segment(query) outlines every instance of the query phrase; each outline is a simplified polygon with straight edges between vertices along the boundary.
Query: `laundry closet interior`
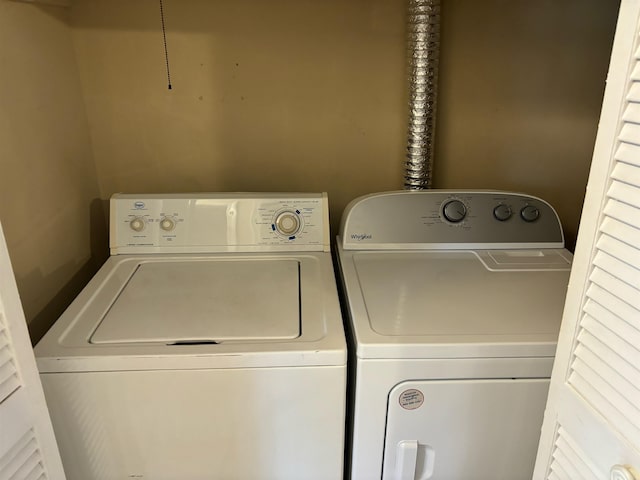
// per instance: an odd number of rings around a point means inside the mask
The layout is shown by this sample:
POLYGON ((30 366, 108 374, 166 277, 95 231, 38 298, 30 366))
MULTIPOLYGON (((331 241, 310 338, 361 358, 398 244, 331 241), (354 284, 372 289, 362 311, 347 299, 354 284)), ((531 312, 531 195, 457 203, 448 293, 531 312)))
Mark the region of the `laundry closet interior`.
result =
MULTIPOLYGON (((344 207, 359 195, 402 188, 407 123, 406 6, 405 0, 38 0, 30 1, 0 0, 0 215, 32 341, 37 342, 108 257, 108 200, 113 193, 244 192, 328 192, 333 239, 344 207)), ((543 198, 555 206, 562 222, 568 248, 573 249, 595 139, 619 2, 596 0, 482 0, 442 0, 440 62, 433 187, 517 190, 543 198)))

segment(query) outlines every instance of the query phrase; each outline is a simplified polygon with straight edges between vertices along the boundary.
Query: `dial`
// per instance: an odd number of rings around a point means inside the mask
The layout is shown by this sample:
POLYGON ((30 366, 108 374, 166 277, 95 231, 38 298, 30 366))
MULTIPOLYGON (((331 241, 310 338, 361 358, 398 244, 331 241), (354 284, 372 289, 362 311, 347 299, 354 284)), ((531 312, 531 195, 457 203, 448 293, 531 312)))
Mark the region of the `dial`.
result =
POLYGON ((507 205, 503 204, 499 204, 494 208, 493 213, 494 217, 498 220, 500 221, 504 221, 508 220, 511 216, 512 212, 511 208, 507 205))
POLYGON ((534 222, 539 218, 540 212, 538 208, 532 205, 527 205, 520 210, 520 215, 523 220, 527 222, 534 222))
POLYGON ((465 204, 459 200, 450 200, 444 204, 442 209, 442 213, 445 219, 450 222, 454 223, 458 223, 462 221, 466 217, 467 211, 465 204))
POLYGON ((168 232, 174 230, 174 229, 176 225, 175 219, 173 217, 167 216, 168 217, 163 217, 160 222, 160 228, 163 230, 168 232))
POLYGON ((278 233, 288 236, 292 236, 299 231, 301 224, 300 218, 295 212, 291 211, 284 211, 277 215, 275 222, 275 226, 278 233))
POLYGON ((137 232, 140 232, 145 229, 146 223, 144 218, 142 217, 134 217, 129 223, 131 229, 137 232))

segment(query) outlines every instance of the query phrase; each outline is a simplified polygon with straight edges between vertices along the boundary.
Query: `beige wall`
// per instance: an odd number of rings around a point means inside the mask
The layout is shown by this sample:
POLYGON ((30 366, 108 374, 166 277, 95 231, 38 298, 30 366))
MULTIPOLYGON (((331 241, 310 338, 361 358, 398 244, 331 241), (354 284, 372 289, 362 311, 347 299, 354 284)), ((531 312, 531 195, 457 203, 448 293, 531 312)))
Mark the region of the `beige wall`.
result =
POLYGON ((559 212, 565 228, 567 244, 573 249, 592 154, 619 2, 596 0, 485 0, 478 2, 467 0, 443 0, 440 90, 434 183, 438 187, 509 189, 540 196, 553 204, 559 212))
POLYGON ((92 215, 101 209, 96 175, 90 146, 85 112, 79 89, 79 81, 65 9, 44 7, 0 0, 0 64, 2 71, 0 78, 0 214, 23 305, 33 339, 37 340, 62 311, 95 270, 100 258, 92 259, 92 246, 104 256, 104 229, 100 222, 92 222, 92 215))
POLYGON ((164 1, 173 90, 167 88, 158 0, 81 0, 72 9, 76 47, 102 193, 106 197, 114 192, 227 191, 328 191, 335 223, 348 200, 371 191, 400 187, 405 121, 403 1, 391 0, 194 0, 164 1))
MULTIPOLYGON (((167 89, 158 0, 76 0, 72 9, 75 42, 102 195, 107 198, 112 192, 274 190, 329 191, 334 228, 347 201, 366 192, 401 188, 406 122, 405 53, 405 0, 189 0, 164 1, 173 91, 167 89)), ((601 101, 617 8, 616 1, 588 0, 443 0, 441 92, 434 186, 444 188, 499 188, 523 191, 546 198, 558 207, 571 245, 576 233, 601 101)))

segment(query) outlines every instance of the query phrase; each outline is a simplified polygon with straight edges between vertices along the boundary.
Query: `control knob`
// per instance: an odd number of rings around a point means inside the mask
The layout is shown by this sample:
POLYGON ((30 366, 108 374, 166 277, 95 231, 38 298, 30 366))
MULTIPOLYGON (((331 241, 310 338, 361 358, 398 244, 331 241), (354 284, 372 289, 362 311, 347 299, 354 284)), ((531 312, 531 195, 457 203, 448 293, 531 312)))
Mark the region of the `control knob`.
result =
POLYGON ((523 220, 527 222, 534 222, 539 218, 540 212, 538 208, 532 205, 527 205, 520 210, 520 215, 523 220))
POLYGON ((511 208, 507 205, 503 204, 499 204, 494 208, 493 213, 494 217, 498 220, 500 221, 504 221, 508 220, 511 216, 512 212, 511 208))
POLYGON ((451 200, 443 205, 442 213, 445 219, 450 222, 454 223, 458 223, 462 221, 466 217, 467 211, 466 207, 462 201, 458 200, 451 200))
POLYGON ((160 222, 160 228, 163 230, 168 232, 173 230, 175 228, 176 224, 175 219, 172 217, 166 216, 168 217, 163 217, 160 222))
POLYGON ((277 215, 275 222, 275 227, 278 233, 288 236, 292 236, 299 231, 301 224, 300 219, 296 213, 291 211, 284 211, 277 215))
POLYGON ((130 228, 136 232, 140 232, 145 229, 146 223, 143 217, 134 217, 129 223, 130 228))

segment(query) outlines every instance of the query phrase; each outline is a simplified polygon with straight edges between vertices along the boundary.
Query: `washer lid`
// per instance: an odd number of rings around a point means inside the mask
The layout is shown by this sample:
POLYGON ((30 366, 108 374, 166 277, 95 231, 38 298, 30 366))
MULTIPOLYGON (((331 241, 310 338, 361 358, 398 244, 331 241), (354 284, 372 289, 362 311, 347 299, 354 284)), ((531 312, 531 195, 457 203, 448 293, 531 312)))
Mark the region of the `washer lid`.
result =
POLYGON ((139 343, 182 344, 215 343, 234 341, 292 339, 300 336, 300 302, 299 263, 292 259, 234 260, 212 259, 204 261, 177 261, 141 263, 114 301, 90 339, 92 344, 116 344, 139 343))

